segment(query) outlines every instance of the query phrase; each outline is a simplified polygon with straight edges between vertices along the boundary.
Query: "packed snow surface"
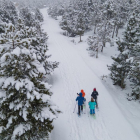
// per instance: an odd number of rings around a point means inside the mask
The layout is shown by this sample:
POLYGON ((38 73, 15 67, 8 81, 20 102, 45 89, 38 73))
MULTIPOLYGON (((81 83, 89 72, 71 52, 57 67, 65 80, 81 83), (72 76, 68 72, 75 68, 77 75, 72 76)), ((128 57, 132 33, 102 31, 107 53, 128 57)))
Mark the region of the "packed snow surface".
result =
MULTIPOLYGON (((137 111, 134 107, 134 113, 132 109, 131 103, 126 100, 125 100, 123 96, 119 96, 119 91, 121 91, 117 86, 116 90, 111 83, 111 81, 105 81, 101 79, 101 75, 108 75, 109 73, 106 64, 110 65, 112 62, 110 55, 114 55, 118 52, 114 52, 112 47, 108 47, 104 48, 104 53, 100 54, 98 59, 90 57, 86 49, 88 45, 86 41, 88 35, 83 37, 82 36, 83 43, 77 43, 80 39, 79 37, 73 38, 69 38, 62 35, 62 31, 59 26, 59 21, 53 19, 47 15, 47 10, 42 8, 41 12, 43 13, 44 19, 43 25, 42 27, 49 36, 48 44, 49 48, 49 53, 52 54, 51 61, 56 61, 60 62, 59 67, 55 71, 49 82, 53 85, 52 88, 53 93, 54 93, 52 97, 54 101, 59 107, 62 111, 58 118, 53 122, 54 128, 50 136, 50 140, 140 140, 140 124, 139 126, 140 111, 137 111), (99 107, 99 111, 95 110, 96 112, 96 119, 89 115, 89 111, 88 102, 90 101, 91 95, 93 88, 96 88, 99 94, 98 99, 99 107), (86 94, 86 110, 84 110, 87 114, 82 114, 79 118, 77 115, 77 105, 75 99, 82 88, 86 94), (76 104, 76 109, 74 113, 73 112, 76 104), (124 105, 123 103, 127 104, 127 101, 129 105, 124 105), (70 41, 73 40, 73 42, 70 41)), ((137 102, 135 106, 138 106, 137 102)))

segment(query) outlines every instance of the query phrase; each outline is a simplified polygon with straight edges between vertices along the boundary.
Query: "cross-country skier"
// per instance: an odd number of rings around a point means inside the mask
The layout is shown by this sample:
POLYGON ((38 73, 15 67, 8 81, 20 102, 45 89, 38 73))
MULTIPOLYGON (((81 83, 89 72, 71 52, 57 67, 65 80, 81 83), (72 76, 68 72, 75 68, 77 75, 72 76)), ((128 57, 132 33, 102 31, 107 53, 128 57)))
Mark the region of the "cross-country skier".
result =
POLYGON ((91 101, 87 104, 89 104, 90 112, 91 116, 93 114, 94 116, 95 112, 95 108, 96 102, 94 102, 94 100, 91 96, 91 101))
POLYGON ((85 100, 85 99, 86 98, 82 97, 82 93, 77 94, 79 95, 76 99, 77 102, 78 100, 78 114, 80 117, 80 111, 83 111, 83 104, 85 100))
MULTIPOLYGON (((85 97, 85 93, 83 89, 81 90, 82 96, 83 97, 85 97)), ((79 95, 79 93, 76 94, 79 95)))
POLYGON ((92 94, 91 95, 95 101, 96 103, 96 108, 98 108, 97 98, 98 94, 98 91, 97 93, 96 88, 94 88, 92 94))

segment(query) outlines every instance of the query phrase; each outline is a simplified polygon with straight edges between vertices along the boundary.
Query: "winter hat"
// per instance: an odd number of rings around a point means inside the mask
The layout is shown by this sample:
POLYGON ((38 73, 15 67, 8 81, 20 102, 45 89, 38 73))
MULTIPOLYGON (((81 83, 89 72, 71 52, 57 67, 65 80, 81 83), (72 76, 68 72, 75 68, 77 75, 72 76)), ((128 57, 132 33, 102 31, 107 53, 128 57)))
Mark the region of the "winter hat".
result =
POLYGON ((95 91, 96 91, 96 88, 92 89, 95 91))

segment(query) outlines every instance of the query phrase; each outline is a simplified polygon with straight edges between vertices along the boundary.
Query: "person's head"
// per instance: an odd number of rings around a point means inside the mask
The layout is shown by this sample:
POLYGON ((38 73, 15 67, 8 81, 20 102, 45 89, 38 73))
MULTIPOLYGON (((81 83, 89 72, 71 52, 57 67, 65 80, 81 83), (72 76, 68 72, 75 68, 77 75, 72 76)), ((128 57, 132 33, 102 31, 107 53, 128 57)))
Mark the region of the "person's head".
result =
POLYGON ((94 100, 91 96, 91 102, 94 102, 94 100))
POLYGON ((82 97, 82 93, 79 93, 79 96, 82 97))
POLYGON ((96 88, 94 88, 93 91, 96 91, 96 88))

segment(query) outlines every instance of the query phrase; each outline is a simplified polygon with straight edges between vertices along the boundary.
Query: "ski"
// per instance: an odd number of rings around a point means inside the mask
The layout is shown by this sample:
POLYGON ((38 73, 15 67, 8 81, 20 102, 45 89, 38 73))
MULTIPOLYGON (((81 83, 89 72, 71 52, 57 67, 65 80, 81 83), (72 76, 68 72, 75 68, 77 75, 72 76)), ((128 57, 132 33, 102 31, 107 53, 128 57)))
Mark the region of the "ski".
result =
POLYGON ((83 105, 84 113, 85 115, 86 113, 86 98, 85 101, 83 105))
POLYGON ((77 112, 78 117, 81 117, 81 113, 80 116, 77 112))
POLYGON ((95 119, 96 119, 95 113, 94 115, 92 114, 90 114, 91 117, 95 119))

